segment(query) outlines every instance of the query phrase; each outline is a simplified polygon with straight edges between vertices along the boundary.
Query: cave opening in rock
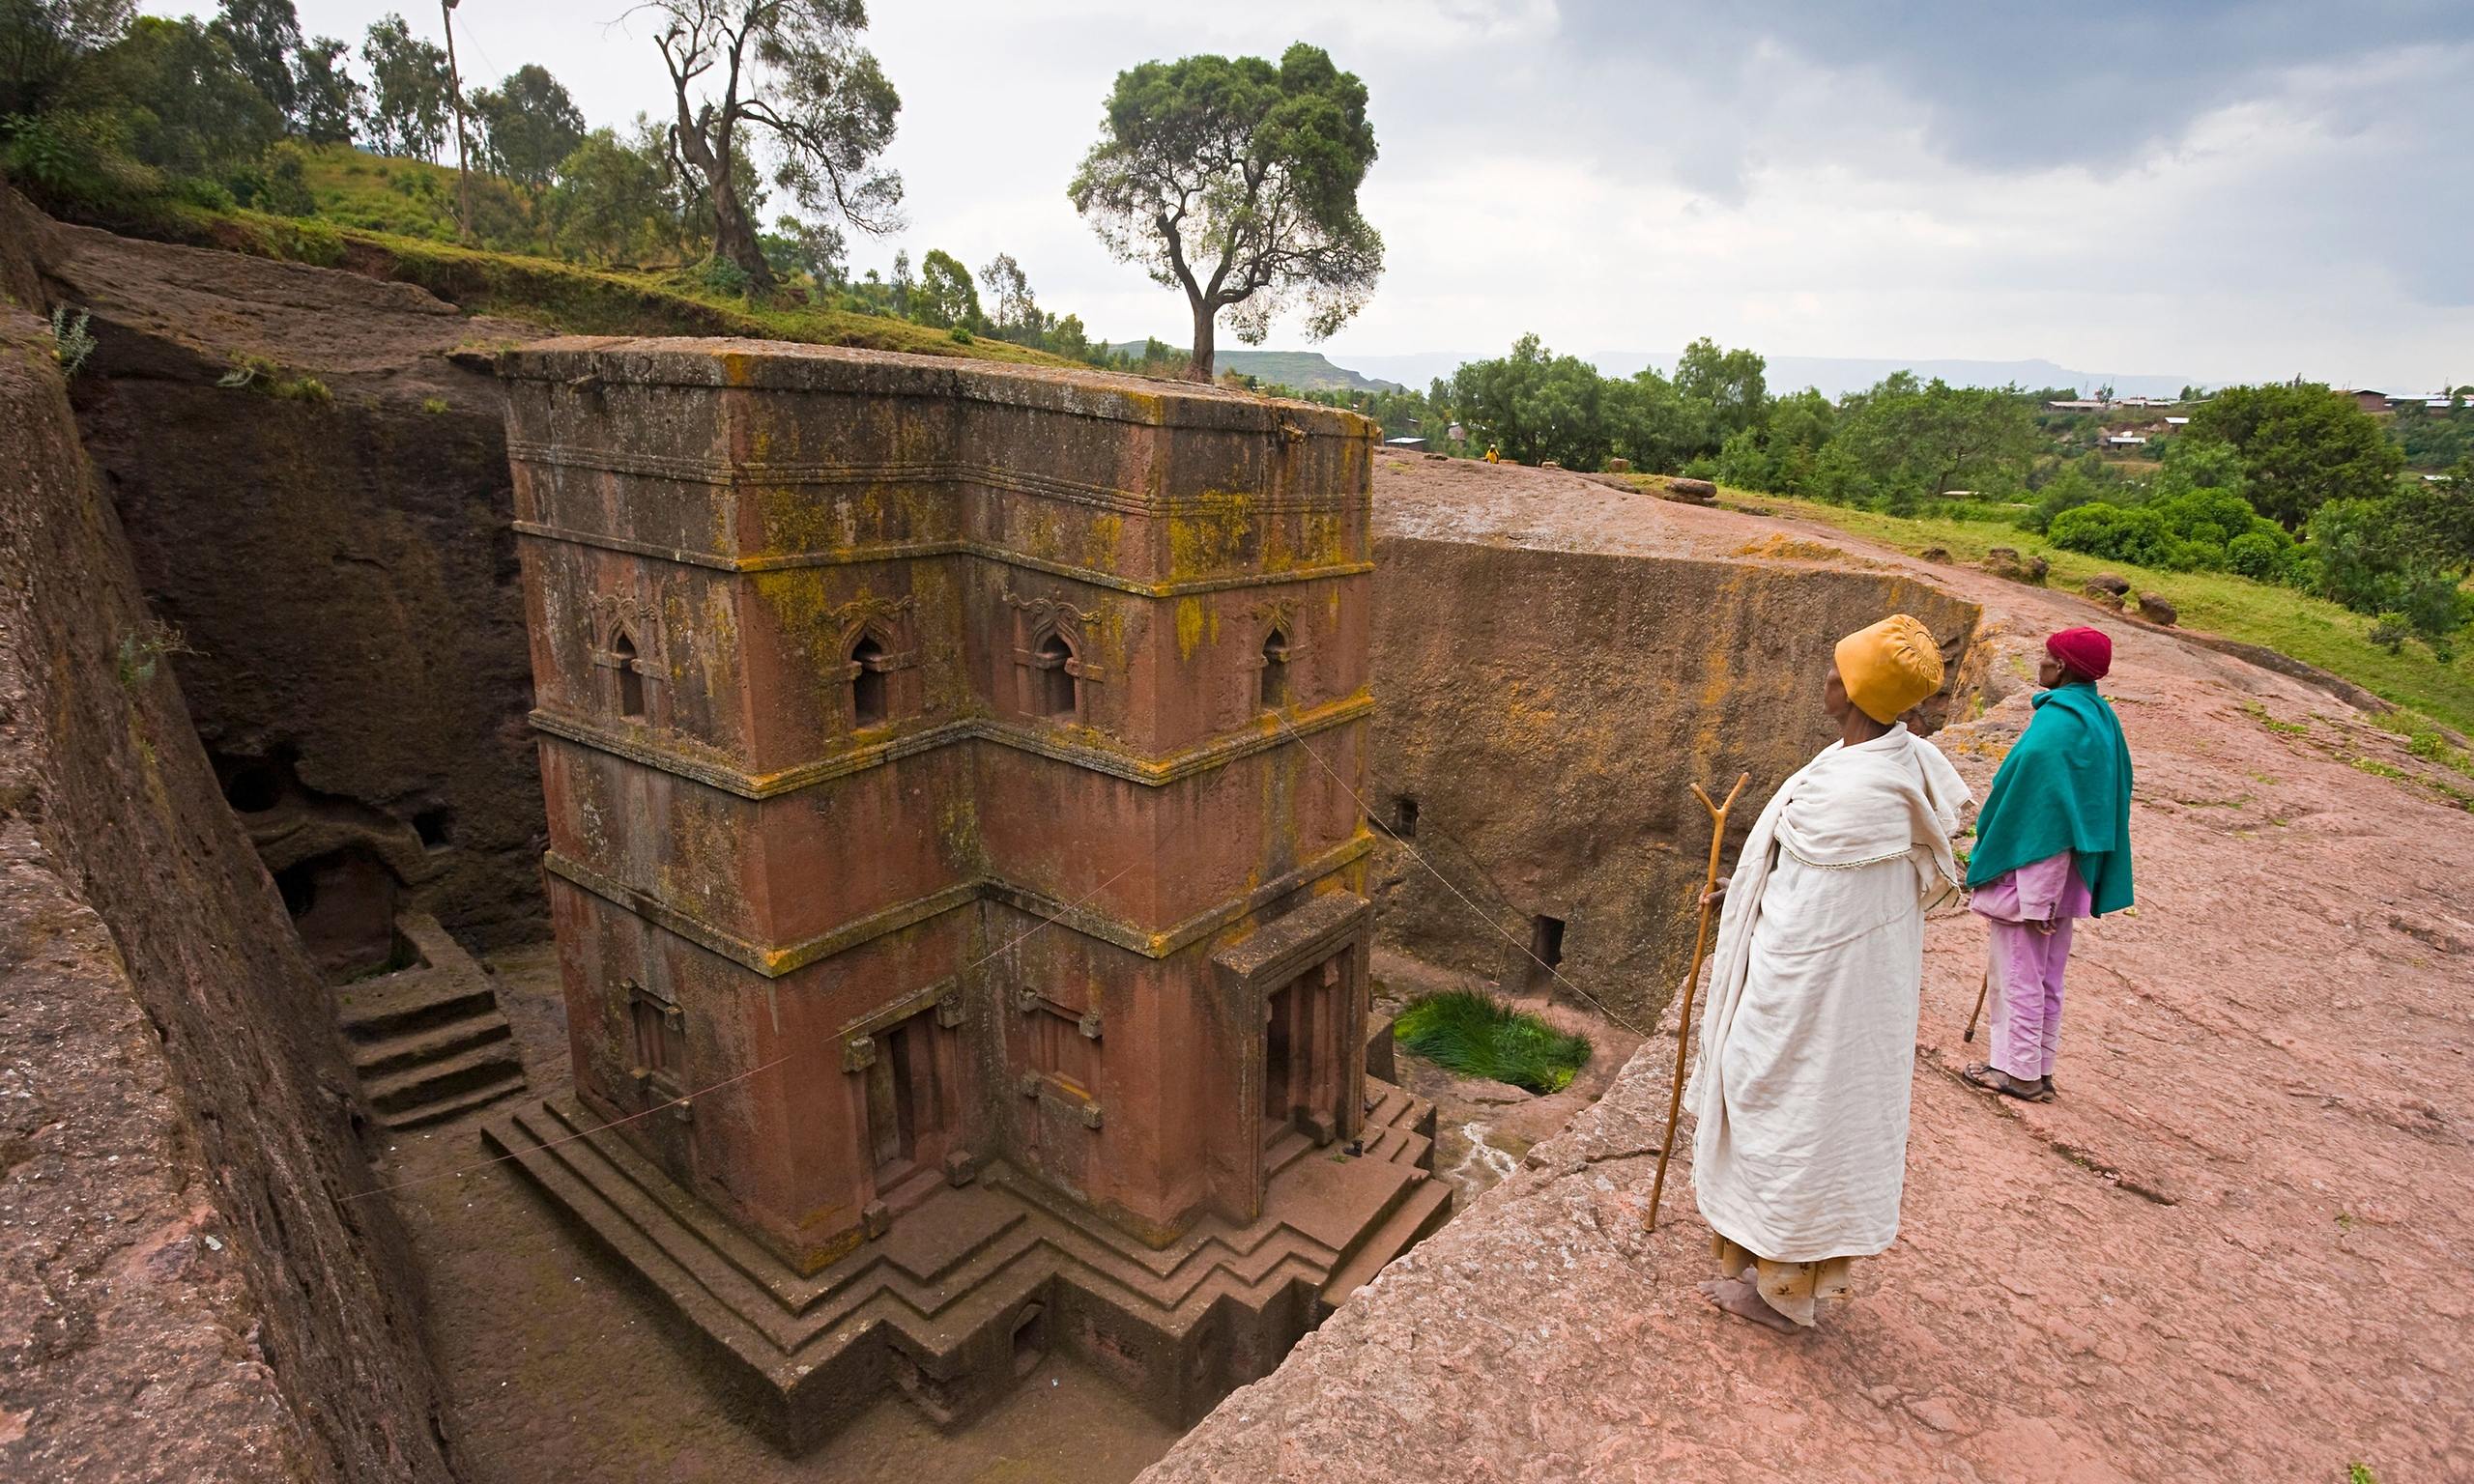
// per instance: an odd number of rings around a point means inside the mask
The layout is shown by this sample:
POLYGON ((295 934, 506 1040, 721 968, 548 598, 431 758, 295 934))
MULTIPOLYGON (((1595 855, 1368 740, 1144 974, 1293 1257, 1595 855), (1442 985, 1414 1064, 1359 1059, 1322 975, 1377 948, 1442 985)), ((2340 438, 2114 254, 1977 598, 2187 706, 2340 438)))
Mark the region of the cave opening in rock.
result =
POLYGON ((1418 800, 1414 796, 1404 794, 1395 797, 1392 831, 1395 838, 1403 840, 1414 839, 1418 831, 1420 808, 1418 800))
POLYGON ((246 814, 265 813, 273 809, 281 802, 287 790, 286 769, 274 759, 250 758, 239 761, 226 776, 223 785, 224 798, 236 813, 246 814))
POLYGON ((276 884, 303 945, 323 975, 333 984, 400 966, 399 941, 394 923, 400 883, 392 870, 371 851, 350 846, 290 865, 275 872, 276 884))
POLYGON ((433 850, 446 848, 451 844, 452 811, 443 807, 421 810, 414 814, 413 823, 417 837, 424 847, 433 850))
POLYGON ((1554 971, 1561 964, 1566 925, 1564 920, 1540 913, 1533 918, 1529 954, 1528 987, 1534 991, 1543 991, 1550 986, 1555 977, 1554 971))

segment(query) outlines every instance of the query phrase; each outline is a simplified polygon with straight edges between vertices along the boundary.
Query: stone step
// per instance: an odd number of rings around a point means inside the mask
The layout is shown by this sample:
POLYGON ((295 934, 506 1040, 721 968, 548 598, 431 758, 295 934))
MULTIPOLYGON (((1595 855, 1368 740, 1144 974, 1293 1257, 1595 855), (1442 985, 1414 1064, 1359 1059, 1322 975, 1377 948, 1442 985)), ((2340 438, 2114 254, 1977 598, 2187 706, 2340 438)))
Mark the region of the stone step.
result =
POLYGON ((1444 1223, 1451 1214, 1452 1186, 1445 1181, 1426 1179, 1418 1182, 1390 1215, 1331 1276, 1320 1291, 1323 1304, 1334 1308, 1369 1281, 1391 1262, 1444 1223))
POLYGON ((597 1184, 578 1175, 558 1154, 573 1144, 545 1147, 544 1137, 562 1137, 554 1120, 537 1128, 525 1117, 538 1108, 529 1107, 515 1115, 484 1122, 482 1131, 484 1146, 514 1160, 525 1173, 626 1265, 686 1313, 689 1322, 747 1366, 787 1388, 791 1381, 782 1350, 731 1307, 715 1298, 652 1239, 604 1198, 597 1184))
POLYGON ((413 1128, 444 1121, 526 1091, 527 1082, 519 1070, 494 1080, 471 1087, 436 1101, 420 1103, 402 1113, 382 1116, 381 1121, 389 1128, 413 1128))
POLYGON ((511 1038, 511 1025, 494 1007, 488 1011, 378 1040, 356 1042, 353 1048, 353 1063, 357 1073, 364 1080, 445 1060, 468 1048, 511 1038))
MULTIPOLYGON (((559 1160, 712 1298, 786 1351, 870 1302, 888 1299, 885 1315, 933 1354, 931 1325, 941 1325, 953 1303, 969 1297, 1039 1246, 1039 1236, 1020 1220, 1004 1223, 927 1282, 916 1280, 871 1244, 850 1260, 812 1276, 798 1273, 676 1185, 614 1134, 598 1130, 580 1110, 552 1103, 534 1133, 545 1144, 544 1156, 559 1160)), ((519 1121, 542 1111, 532 1107, 515 1115, 519 1121)))
POLYGON ((1432 1139, 1402 1127, 1383 1127, 1369 1130, 1364 1148, 1364 1156, 1417 1168, 1431 1172, 1432 1139))
POLYGON ((427 1117, 428 1105, 512 1077, 521 1083, 524 1071, 511 1039, 486 1042, 423 1064, 362 1080, 362 1091, 371 1107, 395 1127, 397 1117, 427 1117))
POLYGON ((1264 1177, 1266 1182, 1315 1149, 1312 1141, 1301 1131, 1293 1127, 1283 1129, 1265 1149, 1263 1161, 1264 1177))
POLYGON ((496 1009, 495 998, 488 980, 426 966, 342 986, 334 990, 338 1024, 348 1039, 358 1042, 379 1041, 496 1009))

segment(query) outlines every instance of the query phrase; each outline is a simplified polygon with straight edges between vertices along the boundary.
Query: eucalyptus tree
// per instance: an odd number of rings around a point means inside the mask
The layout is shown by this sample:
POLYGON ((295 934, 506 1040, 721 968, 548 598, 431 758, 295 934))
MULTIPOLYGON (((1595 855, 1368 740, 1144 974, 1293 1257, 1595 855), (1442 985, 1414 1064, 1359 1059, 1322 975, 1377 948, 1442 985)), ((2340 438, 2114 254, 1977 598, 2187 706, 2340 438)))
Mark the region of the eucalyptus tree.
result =
POLYGON ((1365 86, 1356 75, 1338 70, 1325 50, 1301 43, 1290 46, 1277 66, 1262 58, 1204 56, 1143 64, 1119 74, 1108 102, 1102 131, 1071 184, 1069 197, 1114 257, 1140 266, 1157 283, 1185 291, 1193 316, 1192 378, 1208 382, 1214 374, 1217 320, 1224 309, 1239 339, 1259 345, 1277 315, 1302 306, 1309 338, 1325 338, 1351 318, 1369 298, 1383 267, 1383 240, 1359 211, 1358 191, 1377 154, 1365 86))
POLYGON ((757 289, 774 282, 741 171, 761 140, 772 158, 774 184, 810 211, 834 213, 859 230, 877 235, 900 226, 901 179, 875 162, 893 138, 900 99, 874 56, 859 43, 868 22, 863 0, 646 0, 629 14, 647 14, 657 24, 656 43, 673 87, 676 118, 671 130, 682 161, 701 179, 713 216, 714 253, 742 269, 757 289))

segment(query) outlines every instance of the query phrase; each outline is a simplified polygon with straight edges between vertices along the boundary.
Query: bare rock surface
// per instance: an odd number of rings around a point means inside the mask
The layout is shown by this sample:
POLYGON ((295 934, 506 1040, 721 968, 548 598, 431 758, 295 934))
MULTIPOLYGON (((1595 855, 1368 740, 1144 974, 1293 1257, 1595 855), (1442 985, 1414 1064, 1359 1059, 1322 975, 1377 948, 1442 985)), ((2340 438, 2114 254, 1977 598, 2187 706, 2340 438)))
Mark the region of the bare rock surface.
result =
POLYGON ((277 896, 221 801, 168 669, 165 634, 141 604, 117 526, 80 452, 42 321, 13 309, 0 317, 0 1479, 78 1481, 446 1480, 442 1404, 421 1345, 417 1283, 393 1211, 345 1201, 370 1180, 352 1125, 325 992, 288 928, 277 896))
MULTIPOLYGON (((1717 1312, 1698 1295, 1709 1241, 1680 1161, 1655 1234, 1641 1231, 1672 1066, 1672 1040, 1647 1041, 1602 1099, 1436 1236, 1389 1269, 1265 1380, 1235 1393, 1144 1477, 1149 1480, 1956 1480, 2342 1479, 2357 1460, 2387 1480, 2474 1478, 2465 1399, 2474 1365, 2474 1148, 2460 1092, 2468 1073, 2474 818, 2444 800, 2403 748, 2321 690, 2160 631, 2122 623, 2110 693, 2121 711, 2140 768, 2134 810, 2141 907, 2081 930, 2056 1104, 2020 1106, 1965 1089, 1952 1071, 1983 1051, 1959 1040, 1982 972, 1982 925, 1956 913, 1930 926, 1903 1236, 1814 1333, 1785 1339, 1717 1312)), ((2044 632, 2092 616, 2086 604, 1958 570, 1943 580, 1986 608, 1988 712, 1938 737, 1980 789, 2025 721, 2034 645, 2044 632)), ((1735 540, 1737 516, 1643 504, 1657 529, 1604 532, 1607 543, 1735 540)))
POLYGON ((419 288, 333 270, 123 238, 92 229, 50 223, 40 247, 54 296, 91 311, 98 350, 72 388, 86 448, 104 473, 150 602, 186 639, 171 658, 200 733, 271 870, 310 872, 347 856, 378 862, 406 899, 477 945, 525 939, 544 929, 537 858, 546 834, 528 714, 531 692, 501 394, 494 376, 453 362, 459 346, 501 347, 539 335, 525 324, 468 316, 419 288))

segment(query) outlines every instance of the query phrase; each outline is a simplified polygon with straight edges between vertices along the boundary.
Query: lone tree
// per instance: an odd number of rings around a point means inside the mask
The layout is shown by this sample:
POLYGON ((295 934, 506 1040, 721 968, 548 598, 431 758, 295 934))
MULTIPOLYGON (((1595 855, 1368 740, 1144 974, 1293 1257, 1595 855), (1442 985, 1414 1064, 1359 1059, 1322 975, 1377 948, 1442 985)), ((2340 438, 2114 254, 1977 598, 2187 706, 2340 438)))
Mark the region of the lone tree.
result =
POLYGON ((1224 308, 1240 340, 1259 345, 1277 314, 1302 301, 1309 338, 1328 337, 1363 307, 1382 271, 1383 240, 1359 213, 1357 192, 1377 153, 1362 80, 1337 69, 1322 48, 1293 43, 1277 67, 1262 58, 1190 57, 1171 63, 1146 63, 1117 75, 1102 133, 1071 184, 1070 199, 1119 261, 1138 263, 1159 284, 1184 289, 1194 320, 1190 376, 1206 382, 1214 377, 1216 319, 1224 308))
POLYGON ((753 288, 769 288, 774 278, 736 169, 758 131, 768 137, 777 159, 773 182, 810 211, 834 211, 863 232, 880 234, 900 226, 901 179, 872 164, 892 139, 900 100, 873 55, 858 44, 867 23, 864 0, 647 0, 637 8, 662 22, 656 42, 674 86, 676 113, 672 133, 683 161, 703 182, 714 216, 714 251, 746 272, 753 288))

